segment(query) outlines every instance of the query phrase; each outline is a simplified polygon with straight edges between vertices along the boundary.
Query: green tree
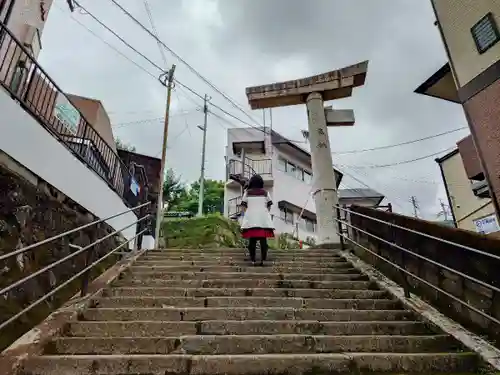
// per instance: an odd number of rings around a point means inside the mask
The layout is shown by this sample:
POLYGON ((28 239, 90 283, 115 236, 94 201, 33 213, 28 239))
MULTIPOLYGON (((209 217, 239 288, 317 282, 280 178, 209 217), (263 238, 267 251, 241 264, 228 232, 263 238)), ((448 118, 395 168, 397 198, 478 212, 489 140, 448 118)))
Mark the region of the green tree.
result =
POLYGON ((180 202, 186 199, 185 197, 187 193, 184 184, 180 180, 180 179, 172 169, 168 169, 165 178, 163 189, 163 200, 164 204, 168 204, 169 210, 170 210, 180 202))
MULTIPOLYGON (((203 213, 214 213, 218 212, 223 213, 224 207, 224 182, 220 181, 207 179, 204 185, 204 192, 203 213)), ((194 182, 184 190, 184 194, 181 195, 177 204, 173 206, 171 210, 180 211, 187 211, 196 214, 198 211, 198 206, 200 186, 199 182, 194 182)))
POLYGON ((119 149, 127 151, 134 152, 136 151, 136 147, 132 145, 126 143, 121 140, 120 138, 116 137, 115 136, 115 141, 117 149, 119 149))

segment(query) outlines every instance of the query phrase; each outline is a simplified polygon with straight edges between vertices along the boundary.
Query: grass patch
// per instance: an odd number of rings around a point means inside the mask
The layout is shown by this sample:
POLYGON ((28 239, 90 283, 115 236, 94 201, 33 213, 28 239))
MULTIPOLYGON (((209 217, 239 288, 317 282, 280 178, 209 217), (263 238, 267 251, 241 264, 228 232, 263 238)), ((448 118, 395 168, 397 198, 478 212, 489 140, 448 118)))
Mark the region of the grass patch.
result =
POLYGON ((166 220, 162 222, 160 236, 165 247, 170 248, 204 248, 208 247, 215 248, 219 247, 226 248, 241 248, 246 246, 244 241, 241 237, 241 232, 239 224, 224 217, 218 214, 203 217, 172 219, 166 220))

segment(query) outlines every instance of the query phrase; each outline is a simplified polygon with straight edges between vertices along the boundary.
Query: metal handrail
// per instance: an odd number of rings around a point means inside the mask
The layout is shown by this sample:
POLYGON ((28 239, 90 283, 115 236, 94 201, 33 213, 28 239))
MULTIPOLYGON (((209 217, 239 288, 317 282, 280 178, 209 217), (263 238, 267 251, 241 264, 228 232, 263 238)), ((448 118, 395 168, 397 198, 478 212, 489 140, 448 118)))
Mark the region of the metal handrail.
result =
POLYGON ((450 245, 458 247, 462 249, 477 253, 491 258, 496 260, 500 260, 500 256, 493 254, 477 249, 451 241, 440 238, 432 235, 408 228, 392 223, 363 214, 343 208, 337 205, 333 206, 340 210, 346 212, 377 222, 399 229, 415 234, 450 245))
POLYGON ((24 253, 37 247, 51 242, 76 232, 90 227, 104 222, 108 220, 112 219, 137 209, 144 207, 151 204, 151 202, 147 202, 132 208, 111 216, 101 219, 92 222, 73 229, 67 231, 54 236, 24 247, 11 252, 6 254, 0 255, 0 261, 4 260, 17 255, 24 253))
POLYGON ((137 224, 142 221, 148 218, 151 215, 146 215, 140 219, 128 225, 105 236, 88 245, 73 253, 41 269, 27 276, 0 290, 0 295, 4 295, 6 293, 32 279, 46 272, 67 261, 82 253, 107 239, 132 226, 137 224))
MULTIPOLYGON (((429 286, 435 290, 449 297, 482 316, 487 319, 492 321, 500 325, 500 321, 459 298, 415 274, 409 271, 388 259, 369 249, 343 233, 340 227, 343 224, 355 230, 365 234, 396 248, 430 263, 481 285, 499 293, 500 289, 494 286, 477 279, 473 277, 428 258, 403 247, 381 238, 345 221, 338 218, 334 218, 335 221, 339 223, 339 229, 337 233, 340 237, 347 240, 378 258, 389 264, 401 272, 429 286)), ((407 284, 402 286, 406 295, 410 296, 407 284)), ((337 206, 337 208, 350 213, 356 214, 355 212, 337 206)), ((389 225, 390 224, 382 221, 384 223, 389 225)))
POLYGON ((464 273, 458 270, 452 268, 433 260, 429 258, 414 252, 399 245, 384 239, 385 238, 380 237, 346 222, 347 221, 337 220, 342 223, 346 225, 375 239, 398 249, 404 252, 444 269, 448 271, 456 274, 469 280, 479 284, 496 292, 500 292, 500 288, 496 287, 464 273))
MULTIPOLYGON (((0 324, 0 331, 4 328, 35 307, 57 293, 59 291, 78 278, 82 276, 87 272, 107 258, 115 253, 120 249, 147 231, 147 229, 144 229, 133 237, 118 246, 112 250, 102 257, 92 263, 70 278, 56 287, 46 294, 41 297, 18 313, 0 324)), ((96 242, 94 245, 98 243, 96 242)))

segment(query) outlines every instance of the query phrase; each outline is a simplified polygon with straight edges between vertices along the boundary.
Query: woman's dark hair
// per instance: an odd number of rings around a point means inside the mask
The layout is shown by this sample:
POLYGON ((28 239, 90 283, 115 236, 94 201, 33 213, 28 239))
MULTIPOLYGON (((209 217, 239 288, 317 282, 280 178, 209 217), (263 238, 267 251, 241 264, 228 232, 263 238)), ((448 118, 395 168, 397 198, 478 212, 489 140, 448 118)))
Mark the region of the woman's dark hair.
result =
POLYGON ((260 189, 264 188, 264 183, 263 179, 260 175, 256 174, 254 174, 250 179, 248 182, 248 184, 247 188, 250 189, 260 189))

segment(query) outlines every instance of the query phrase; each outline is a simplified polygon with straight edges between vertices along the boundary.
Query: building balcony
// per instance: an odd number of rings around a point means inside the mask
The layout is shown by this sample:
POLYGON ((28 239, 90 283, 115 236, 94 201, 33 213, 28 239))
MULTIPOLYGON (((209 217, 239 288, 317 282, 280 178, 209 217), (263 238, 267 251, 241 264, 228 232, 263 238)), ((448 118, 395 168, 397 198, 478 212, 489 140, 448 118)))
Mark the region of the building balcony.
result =
POLYGON ((81 163, 85 165, 104 181, 130 207, 134 202, 129 199, 131 188, 135 181, 129 170, 109 143, 105 141, 83 114, 38 63, 35 58, 32 51, 16 38, 4 24, 0 23, 0 33, 2 37, 0 41, 0 84, 4 91, 29 115, 72 153, 81 163))
POLYGON ((233 187, 240 186, 244 186, 254 174, 259 174, 263 178, 265 187, 273 187, 274 181, 272 171, 272 159, 252 159, 248 157, 245 157, 245 162, 235 159, 228 160, 227 169, 227 185, 233 187))

